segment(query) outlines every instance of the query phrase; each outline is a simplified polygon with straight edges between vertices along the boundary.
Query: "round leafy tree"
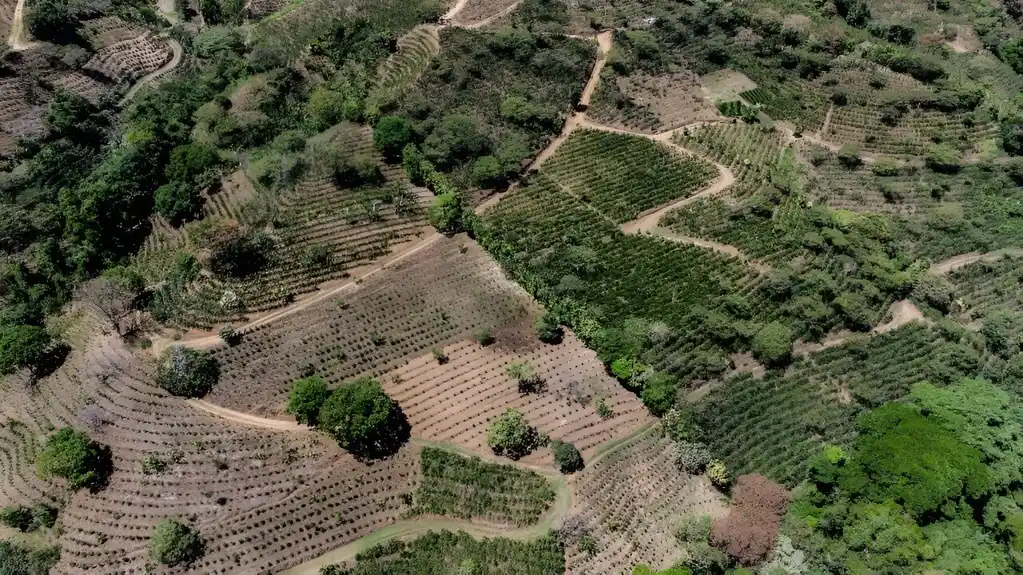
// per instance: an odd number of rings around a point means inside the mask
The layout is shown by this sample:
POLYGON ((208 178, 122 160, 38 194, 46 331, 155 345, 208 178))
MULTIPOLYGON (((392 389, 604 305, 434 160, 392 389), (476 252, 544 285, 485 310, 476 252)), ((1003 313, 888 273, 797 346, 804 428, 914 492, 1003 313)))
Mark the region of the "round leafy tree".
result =
POLYGON ((793 334, 790 328, 778 322, 772 322, 763 327, 754 337, 751 343, 751 348, 755 358, 768 366, 777 366, 785 364, 789 359, 792 348, 793 334))
POLYGON ((387 159, 392 161, 401 157, 403 148, 413 140, 412 127, 408 120, 399 116, 383 116, 375 125, 373 133, 373 140, 375 148, 383 154, 387 159))
POLYGON ((191 562, 199 558, 203 552, 203 542, 198 532, 189 526, 175 519, 169 518, 158 524, 151 540, 151 555, 154 560, 162 564, 171 566, 191 562))
POLYGON ((462 213, 463 207, 461 198, 456 194, 452 192, 444 192, 436 197, 433 204, 428 211, 429 218, 431 222, 438 231, 444 234, 454 234, 462 231, 462 213))
POLYGON ((172 394, 183 397, 202 397, 210 391, 219 378, 219 366, 217 362, 209 353, 180 346, 172 346, 164 354, 158 368, 157 378, 159 385, 172 394))
POLYGON ((538 318, 534 323, 534 328, 538 338, 545 343, 554 344, 560 343, 563 337, 564 333, 556 316, 549 312, 547 312, 538 318))
POLYGON ((287 408, 287 413, 294 415, 299 423, 315 426, 318 421, 319 412, 327 401, 331 393, 323 379, 319 377, 314 376, 301 379, 297 381, 291 391, 287 408))
POLYGON ((539 445, 539 436, 537 432, 526 420, 521 412, 508 408, 505 412, 493 420, 488 429, 488 444, 495 454, 517 459, 527 455, 539 445))
POLYGON ((550 444, 551 446, 555 462, 562 473, 571 473, 582 468, 584 463, 580 453, 574 445, 570 443, 557 440, 552 440, 550 444))
POLYGON ((400 408, 390 397, 386 395, 377 381, 371 378, 365 377, 336 389, 325 402, 318 414, 319 427, 337 440, 341 446, 358 457, 377 457, 392 453, 408 438, 409 427, 400 408))
POLYGON ((93 488, 101 484, 109 474, 113 466, 108 449, 92 441, 86 433, 70 428, 62 428, 49 438, 36 459, 37 471, 44 477, 59 477, 67 480, 73 489, 79 489, 85 487, 93 488))
POLYGON ((30 325, 16 325, 4 328, 0 333, 0 373, 8 374, 25 367, 34 367, 44 357, 51 342, 50 336, 43 328, 30 325))

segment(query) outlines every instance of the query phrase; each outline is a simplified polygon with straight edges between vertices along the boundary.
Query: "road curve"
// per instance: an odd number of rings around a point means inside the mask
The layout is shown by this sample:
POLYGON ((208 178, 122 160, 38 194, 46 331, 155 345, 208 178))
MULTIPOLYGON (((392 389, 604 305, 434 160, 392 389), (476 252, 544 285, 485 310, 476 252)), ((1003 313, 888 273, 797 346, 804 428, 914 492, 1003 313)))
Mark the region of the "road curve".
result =
POLYGON ((168 37, 166 40, 171 48, 173 54, 171 60, 156 70, 144 76, 133 85, 119 103, 119 105, 123 106, 132 99, 141 88, 148 84, 153 82, 163 75, 175 69, 180 63, 183 55, 183 51, 182 47, 178 41, 168 37))

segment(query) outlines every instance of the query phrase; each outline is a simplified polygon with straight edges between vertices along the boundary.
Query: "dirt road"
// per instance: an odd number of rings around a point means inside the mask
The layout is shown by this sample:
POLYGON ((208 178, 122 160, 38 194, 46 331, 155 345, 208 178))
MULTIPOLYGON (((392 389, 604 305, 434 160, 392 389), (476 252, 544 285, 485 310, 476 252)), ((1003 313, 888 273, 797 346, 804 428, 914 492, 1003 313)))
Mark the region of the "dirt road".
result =
POLYGON ((153 82, 165 74, 173 70, 180 64, 183 55, 183 51, 182 47, 178 41, 171 38, 165 38, 172 51, 172 57, 165 65, 154 71, 144 76, 133 85, 119 103, 122 107, 131 100, 141 88, 153 82))
POLYGON ((958 255, 943 261, 933 264, 929 269, 930 273, 936 275, 944 275, 974 263, 982 261, 995 261, 1000 258, 1005 256, 1016 257, 1023 255, 1023 249, 1006 248, 989 252, 971 252, 958 255))
POLYGON ((8 44, 13 51, 23 51, 32 47, 36 44, 28 40, 27 29, 24 23, 25 0, 18 0, 13 14, 9 36, 8 40, 8 44))
POLYGON ((186 401, 192 407, 225 420, 247 426, 278 431, 293 432, 306 432, 313 431, 310 427, 291 421, 268 419, 249 414, 228 409, 200 399, 190 399, 186 401))

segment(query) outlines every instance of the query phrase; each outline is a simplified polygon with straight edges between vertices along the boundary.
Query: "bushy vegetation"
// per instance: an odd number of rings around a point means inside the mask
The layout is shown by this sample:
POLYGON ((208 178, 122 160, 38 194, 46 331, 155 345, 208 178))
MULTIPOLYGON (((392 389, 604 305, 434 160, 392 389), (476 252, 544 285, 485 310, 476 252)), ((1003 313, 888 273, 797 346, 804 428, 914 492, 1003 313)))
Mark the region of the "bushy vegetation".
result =
POLYGON ((204 543, 198 532, 190 526, 170 517, 157 525, 153 534, 150 545, 151 556, 153 560, 164 565, 172 566, 191 563, 203 555, 204 543))
POLYGON ((465 457, 434 448, 424 448, 420 456, 421 481, 414 497, 414 512, 465 518, 477 518, 523 526, 535 523, 554 501, 555 493, 547 479, 533 472, 521 470, 511 466, 485 462, 475 457, 465 457))
POLYGON ((59 547, 48 547, 40 549, 34 549, 12 541, 0 540, 0 572, 11 575, 46 575, 58 561, 60 556, 59 547))
POLYGON ((584 463, 581 455, 576 447, 570 443, 557 440, 552 440, 550 444, 556 465, 562 473, 572 473, 583 468, 584 463))
POLYGON ((215 358, 207 352, 176 345, 168 348, 161 358, 157 372, 157 381, 159 385, 170 393, 177 396, 195 398, 201 397, 210 392, 219 379, 219 366, 215 358))
POLYGON ((286 412, 295 416, 297 422, 313 426, 317 426, 319 414, 331 394, 323 378, 312 376, 296 381, 290 393, 286 412))
POLYGON ((491 421, 488 428, 487 439, 488 444, 495 454, 517 459, 527 455, 540 445, 540 437, 535 428, 530 425, 520 411, 509 408, 491 421))
POLYGON ((362 378, 346 384, 333 391, 323 404, 317 416, 317 426, 336 440, 344 448, 360 458, 375 458, 391 454, 408 440, 410 427, 401 409, 382 389, 378 381, 370 378, 362 378))
POLYGON ((915 571, 933 569, 962 572, 983 564, 992 573, 1011 570, 1018 553, 1013 525, 1020 511, 1012 502, 1013 485, 1019 478, 1014 462, 1019 445, 1017 409, 1019 400, 983 380, 964 380, 942 389, 923 382, 915 386, 907 403, 890 403, 862 415, 857 422, 860 434, 848 451, 829 446, 811 464, 807 483, 798 490, 782 530, 792 536, 793 545, 807 552, 808 565, 820 565, 824 561, 840 566, 882 571, 898 565, 915 571))
POLYGON ((39 474, 45 477, 58 477, 66 480, 72 489, 90 488, 95 489, 102 486, 113 469, 111 457, 109 449, 91 440, 86 433, 68 427, 64 427, 48 438, 36 458, 36 464, 39 474))
POLYGON ((519 542, 501 538, 490 538, 478 540, 463 532, 454 533, 443 531, 429 533, 409 541, 397 540, 383 544, 358 554, 354 568, 343 572, 339 566, 330 566, 324 571, 327 575, 345 573, 356 575, 394 575, 416 573, 449 572, 453 567, 457 573, 485 573, 497 575, 546 575, 563 572, 565 568, 564 546, 557 538, 549 535, 530 542, 519 542))

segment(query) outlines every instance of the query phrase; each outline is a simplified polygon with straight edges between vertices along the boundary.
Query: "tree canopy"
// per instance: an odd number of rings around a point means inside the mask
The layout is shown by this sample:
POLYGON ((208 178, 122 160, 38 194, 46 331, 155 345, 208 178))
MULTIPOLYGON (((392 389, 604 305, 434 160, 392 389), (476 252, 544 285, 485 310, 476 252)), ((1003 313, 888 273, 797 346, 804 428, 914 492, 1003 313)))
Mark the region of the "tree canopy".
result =
POLYGON ((150 545, 151 557, 156 561, 164 565, 172 566, 189 563, 202 556, 204 544, 198 532, 188 525, 172 518, 168 518, 157 525, 153 534, 150 545))
POLYGON ((331 393, 323 379, 319 377, 313 376, 296 381, 290 393, 288 405, 286 409, 287 413, 294 415, 298 423, 317 426, 319 414, 331 393))
POLYGON ((535 428, 530 425, 521 412, 508 407, 503 413, 491 421, 488 428, 487 441, 494 453, 514 459, 518 459, 532 452, 539 444, 539 436, 535 428))
POLYGON ((219 366, 215 358, 210 353, 178 345, 173 345, 165 351, 158 366, 157 379, 159 385, 175 396, 198 398, 210 392, 219 379, 219 366))
POLYGON ((59 430, 47 440, 36 459, 37 470, 44 477, 56 476, 67 480, 73 489, 88 488, 96 488, 102 484, 112 470, 111 456, 108 449, 91 440, 86 433, 67 427, 59 430))
POLYGON ((318 416, 319 428, 334 437, 342 447, 359 457, 373 458, 393 453, 409 438, 409 426, 400 408, 383 390, 376 380, 366 377, 344 385, 333 391, 320 410, 318 416))

